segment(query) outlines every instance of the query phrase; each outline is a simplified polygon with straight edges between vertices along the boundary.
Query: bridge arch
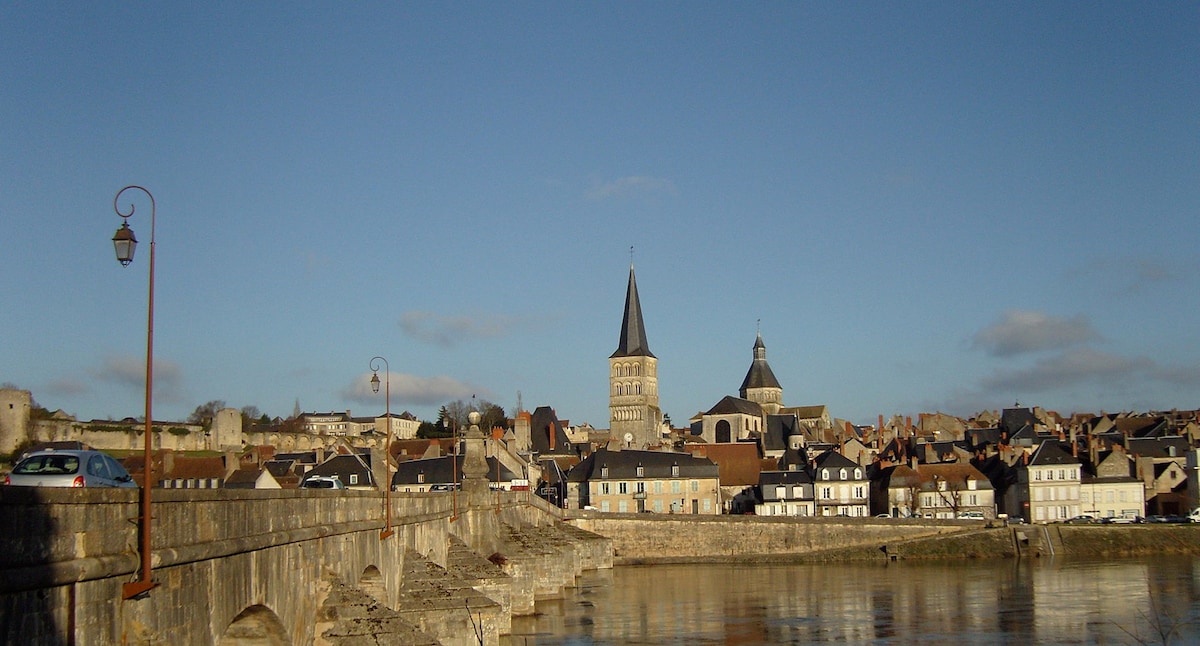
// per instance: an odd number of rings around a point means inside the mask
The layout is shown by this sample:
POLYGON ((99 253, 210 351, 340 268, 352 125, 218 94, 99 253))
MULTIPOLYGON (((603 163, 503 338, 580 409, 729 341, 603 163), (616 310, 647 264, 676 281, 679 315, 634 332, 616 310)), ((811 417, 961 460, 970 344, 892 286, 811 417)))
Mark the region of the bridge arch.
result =
POLYGON ((380 570, 374 565, 369 565, 363 572, 360 577, 358 585, 359 589, 378 600, 382 602, 386 605, 388 598, 386 586, 386 582, 380 570))
POLYGON ((217 646, 292 646, 286 629, 276 613, 266 606, 256 605, 243 610, 230 624, 217 642, 217 646))

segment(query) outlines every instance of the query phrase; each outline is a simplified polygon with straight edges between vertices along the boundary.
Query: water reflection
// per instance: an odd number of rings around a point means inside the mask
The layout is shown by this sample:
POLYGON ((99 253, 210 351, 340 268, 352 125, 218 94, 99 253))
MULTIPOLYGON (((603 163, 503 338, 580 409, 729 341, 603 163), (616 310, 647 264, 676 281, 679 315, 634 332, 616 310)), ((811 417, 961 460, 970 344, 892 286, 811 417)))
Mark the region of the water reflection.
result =
POLYGON ((977 644, 1022 643, 1087 644, 1200 643, 1200 558, 1161 557, 1089 563, 1042 560, 946 563, 913 563, 758 566, 746 565, 707 565, 628 567, 585 575, 564 599, 538 603, 538 617, 514 619, 513 630, 516 644, 793 644, 827 642, 886 644, 932 643, 977 644))

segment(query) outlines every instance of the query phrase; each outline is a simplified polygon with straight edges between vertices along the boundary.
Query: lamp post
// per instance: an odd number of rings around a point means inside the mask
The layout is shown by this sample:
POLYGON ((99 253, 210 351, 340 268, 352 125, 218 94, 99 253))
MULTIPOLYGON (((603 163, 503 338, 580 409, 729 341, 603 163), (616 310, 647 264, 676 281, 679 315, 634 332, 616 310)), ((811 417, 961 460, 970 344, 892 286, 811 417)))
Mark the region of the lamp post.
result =
POLYGON ((378 393, 380 382, 378 375, 377 361, 382 361, 385 371, 385 415, 387 427, 384 457, 385 487, 385 527, 380 534, 380 540, 385 539, 393 535, 391 515, 390 493, 391 487, 391 479, 389 470, 390 452, 390 444, 392 433, 392 422, 390 414, 390 367, 387 360, 380 356, 376 356, 371 359, 369 366, 373 373, 370 383, 373 393, 378 393))
POLYGON ((122 212, 118 204, 120 196, 126 191, 132 189, 140 190, 151 200, 151 230, 149 260, 148 301, 145 382, 145 425, 143 459, 143 481, 140 494, 139 539, 141 562, 139 580, 123 584, 123 599, 130 599, 149 592, 156 585, 151 578, 151 554, 152 424, 153 350, 156 204, 153 195, 145 188, 134 184, 121 189, 114 198, 114 212, 124 220, 112 239, 117 259, 124 267, 132 262, 137 241, 133 231, 128 224, 128 219, 136 212, 132 201, 127 212, 122 212))

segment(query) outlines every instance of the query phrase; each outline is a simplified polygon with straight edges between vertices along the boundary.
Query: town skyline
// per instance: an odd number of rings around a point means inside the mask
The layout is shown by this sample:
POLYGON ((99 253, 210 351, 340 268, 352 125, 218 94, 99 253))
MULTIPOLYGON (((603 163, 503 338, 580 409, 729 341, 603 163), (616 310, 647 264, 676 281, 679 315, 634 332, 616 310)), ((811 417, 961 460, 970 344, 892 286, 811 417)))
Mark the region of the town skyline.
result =
POLYGON ((125 270, 112 258, 113 196, 129 183, 147 187, 157 203, 156 418, 178 420, 211 399, 286 417, 294 408, 380 414, 385 402, 368 387, 370 357, 382 355, 391 363, 391 408, 432 420, 441 404, 475 395, 505 407, 550 405, 571 422, 608 427, 607 358, 616 347, 631 245, 650 347, 659 360, 660 405, 677 426, 739 389, 759 326, 787 405, 826 405, 835 416, 866 425, 883 415, 941 411, 963 417, 1020 403, 1062 412, 1195 408, 1200 375, 1200 338, 1188 322, 1200 314, 1196 214, 1200 212, 1199 15, 1192 6, 738 6, 474 7, 428 6, 183 8, 0 6, 0 78, 8 89, 0 99, 0 209, 14 234, 1 257, 0 381, 31 391, 40 404, 87 419, 135 417, 142 412, 149 204, 136 195, 131 225, 144 244, 125 270))

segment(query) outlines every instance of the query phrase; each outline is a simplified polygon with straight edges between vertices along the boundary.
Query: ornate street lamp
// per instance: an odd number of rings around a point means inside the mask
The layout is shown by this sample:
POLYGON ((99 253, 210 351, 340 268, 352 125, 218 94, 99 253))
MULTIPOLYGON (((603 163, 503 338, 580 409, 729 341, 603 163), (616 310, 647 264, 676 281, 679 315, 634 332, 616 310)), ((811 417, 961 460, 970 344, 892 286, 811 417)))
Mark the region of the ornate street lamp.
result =
POLYGON ((118 204, 119 198, 127 190, 134 189, 142 191, 151 201, 151 230, 149 260, 148 303, 145 381, 145 425, 143 459, 143 481, 140 494, 139 537, 139 549, 141 560, 139 580, 123 584, 123 599, 130 599, 147 593, 156 585, 151 578, 151 545, 152 429, 153 346, 154 310, 155 243, 156 204, 153 195, 145 188, 134 184, 121 189, 114 198, 114 212, 124 220, 112 239, 117 259, 124 267, 132 262, 137 241, 133 231, 128 224, 128 219, 136 212, 132 201, 127 212, 122 212, 118 204))
POLYGON ((391 487, 391 476, 389 468, 390 454, 390 445, 392 433, 392 420, 390 414, 390 367, 386 359, 380 356, 376 356, 371 359, 369 366, 373 373, 370 384, 374 393, 379 393, 380 380, 378 376, 377 361, 382 361, 385 371, 385 414, 387 430, 384 456, 385 488, 385 527, 380 534, 380 540, 393 536, 391 513, 390 495, 391 487))

